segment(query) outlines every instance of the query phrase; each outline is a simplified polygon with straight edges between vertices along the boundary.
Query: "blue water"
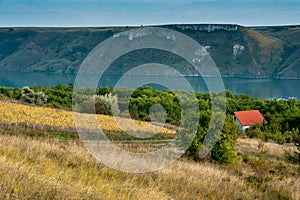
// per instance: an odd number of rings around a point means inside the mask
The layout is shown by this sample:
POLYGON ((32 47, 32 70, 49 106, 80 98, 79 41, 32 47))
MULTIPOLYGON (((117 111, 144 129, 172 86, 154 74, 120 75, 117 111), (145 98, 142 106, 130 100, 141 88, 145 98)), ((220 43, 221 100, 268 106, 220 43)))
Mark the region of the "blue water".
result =
MULTIPOLYGON (((271 98, 295 98, 300 99, 300 80, 274 79, 269 78, 263 79, 235 78, 222 78, 225 88, 230 90, 236 94, 246 94, 252 96, 266 99, 271 98)), ((74 83, 77 74, 64 74, 46 73, 24 72, 0 72, 0 86, 14 87, 33 86, 54 86, 60 84, 65 84, 74 83)), ((185 77, 190 83, 194 90, 201 92, 207 92, 207 86, 201 77, 185 77)), ((108 86, 115 87, 116 82, 120 79, 121 75, 106 75, 101 78, 98 86, 108 86)), ((138 80, 150 79, 158 76, 148 75, 134 75, 132 78, 132 88, 138 80)), ((160 79, 165 79, 175 85, 180 82, 180 77, 171 76, 167 77, 159 76, 160 79)), ((213 85, 216 78, 206 78, 213 85)), ((126 82, 126 86, 131 85, 130 81, 126 82)), ((118 86, 123 86, 122 83, 118 86)))

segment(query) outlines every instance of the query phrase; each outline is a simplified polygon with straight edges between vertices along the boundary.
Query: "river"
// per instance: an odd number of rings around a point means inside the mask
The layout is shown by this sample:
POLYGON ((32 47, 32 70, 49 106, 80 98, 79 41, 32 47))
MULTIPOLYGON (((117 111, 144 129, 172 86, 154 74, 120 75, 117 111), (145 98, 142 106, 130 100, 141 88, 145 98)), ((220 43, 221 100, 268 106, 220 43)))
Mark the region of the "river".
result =
MULTIPOLYGON (((300 80, 281 79, 263 78, 265 79, 242 78, 232 78, 224 77, 223 80, 225 88, 236 94, 244 94, 265 99, 274 98, 293 98, 300 99, 300 80)), ((54 86, 60 84, 65 84, 74 83, 77 74, 63 74, 47 73, 25 72, 0 72, 0 86, 12 87, 35 86, 54 86)), ((201 92, 207 92, 208 90, 205 83, 201 77, 191 76, 189 77, 185 77, 190 83, 194 90, 201 92)), ((120 79, 121 75, 104 75, 100 81, 99 86, 109 86, 114 87, 115 83, 120 79)), ((155 75, 132 75, 132 85, 138 80, 143 80, 156 77, 155 75)), ((180 77, 172 76, 168 77, 158 76, 162 79, 166 79, 174 84, 180 81, 180 77)), ((214 83, 214 78, 207 78, 210 83, 214 83)), ((125 84, 130 87, 130 81, 125 84)), ((121 82, 120 86, 123 86, 121 82)))

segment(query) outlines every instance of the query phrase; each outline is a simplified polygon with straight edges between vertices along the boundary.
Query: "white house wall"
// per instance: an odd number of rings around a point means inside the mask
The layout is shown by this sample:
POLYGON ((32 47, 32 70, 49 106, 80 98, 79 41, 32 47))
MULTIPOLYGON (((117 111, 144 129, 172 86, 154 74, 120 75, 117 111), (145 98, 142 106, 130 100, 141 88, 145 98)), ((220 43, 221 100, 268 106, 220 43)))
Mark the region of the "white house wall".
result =
POLYGON ((244 130, 242 125, 239 120, 238 120, 236 116, 233 116, 235 122, 238 126, 239 130, 239 132, 243 132, 244 130))
POLYGON ((244 132, 251 127, 249 126, 243 126, 242 129, 243 133, 244 132))

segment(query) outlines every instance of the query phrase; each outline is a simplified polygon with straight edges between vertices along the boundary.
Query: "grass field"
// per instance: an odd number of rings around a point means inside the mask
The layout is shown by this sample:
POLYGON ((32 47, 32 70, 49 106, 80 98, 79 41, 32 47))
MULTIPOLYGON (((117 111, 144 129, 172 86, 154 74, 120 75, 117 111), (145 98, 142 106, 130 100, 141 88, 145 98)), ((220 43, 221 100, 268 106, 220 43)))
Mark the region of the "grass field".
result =
MULTIPOLYGON (((162 170, 145 174, 132 174, 121 172, 105 167, 90 156, 77 140, 60 140, 54 137, 48 137, 47 131, 43 131, 40 135, 46 134, 42 137, 35 137, 24 135, 26 131, 20 126, 17 133, 9 134, 0 130, 0 199, 167 199, 292 199, 299 199, 300 195, 297 166, 272 158, 272 153, 267 153, 268 161, 274 164, 266 166, 277 171, 271 173, 267 172, 263 175, 266 180, 258 186, 255 178, 248 178, 257 176, 256 169, 249 163, 254 163, 259 158, 254 154, 260 154, 255 145, 255 141, 242 139, 238 141, 239 152, 248 156, 248 161, 239 161, 233 165, 222 165, 206 161, 200 163, 183 159, 177 161, 170 166, 162 170), (281 161, 288 169, 282 167, 280 172, 275 168, 281 161), (256 153, 249 154, 245 154, 252 151, 256 153)), ((282 146, 275 146, 278 151, 290 147, 282 146)), ((267 143, 268 148, 274 146, 267 143)))
MULTIPOLYGON (((241 182, 237 179, 224 171, 214 167, 179 161, 165 170, 155 173, 140 175, 128 174, 111 170, 99 164, 82 149, 72 142, 68 143, 61 143, 57 141, 35 140, 18 136, 1 136, 1 155, 0 159, 1 165, 1 175, 0 193, 1 197, 33 198, 38 199, 42 198, 51 199, 71 198, 75 199, 84 198, 107 199, 171 199, 175 198, 179 199, 186 198, 206 197, 218 199, 224 196, 223 191, 226 191, 228 197, 245 197, 242 199, 253 199, 248 194, 248 188, 245 182, 241 182)), ((259 198, 262 194, 252 189, 252 190, 259 198)))
MULTIPOLYGON (((1 102, 0 107, 1 111, 0 122, 7 122, 0 126, 0 199, 164 199, 168 200, 175 199, 278 199, 300 199, 300 169, 299 165, 286 162, 285 151, 293 152, 295 149, 291 144, 281 145, 266 142, 263 149, 257 149, 258 140, 239 138, 236 147, 239 157, 235 163, 226 165, 217 163, 210 160, 204 160, 197 162, 183 158, 162 170, 144 174, 133 174, 117 171, 109 168, 96 161, 86 150, 82 145, 79 138, 74 130, 64 124, 61 117, 55 122, 56 117, 62 116, 68 119, 72 118, 70 112, 45 108, 28 106, 1 102), (41 125, 49 126, 63 124, 64 130, 47 129, 40 127, 28 126, 31 124, 41 124, 39 117, 43 117, 39 113, 48 114, 42 119, 46 121, 41 125), (10 124, 25 121, 28 125, 10 124), (11 113, 20 115, 15 118, 11 113)), ((144 144, 138 144, 133 147, 140 153, 146 148, 144 144)))

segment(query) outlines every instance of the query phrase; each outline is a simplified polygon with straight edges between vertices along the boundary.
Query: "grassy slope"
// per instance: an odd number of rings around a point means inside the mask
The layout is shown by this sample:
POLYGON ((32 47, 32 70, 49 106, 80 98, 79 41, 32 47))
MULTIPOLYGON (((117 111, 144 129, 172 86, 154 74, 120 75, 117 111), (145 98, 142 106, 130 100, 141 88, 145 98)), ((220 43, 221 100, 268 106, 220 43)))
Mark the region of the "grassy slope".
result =
POLYGON ((163 171, 141 175, 136 175, 119 172, 105 167, 99 164, 82 149, 72 142, 67 143, 61 143, 57 141, 37 140, 22 137, 8 136, 0 136, 1 145, 0 150, 0 159, 1 167, 0 174, 1 178, 0 187, 0 196, 5 197, 34 198, 38 199, 42 198, 53 199, 70 198, 74 199, 85 198, 108 199, 174 199, 201 198, 219 199, 225 196, 234 198, 241 197, 244 199, 252 199, 253 194, 249 195, 249 189, 260 198, 262 194, 254 189, 250 188, 242 181, 222 170, 216 168, 212 166, 200 165, 194 163, 178 162, 163 171))
MULTIPOLYGON (((162 170, 145 174, 129 174, 108 168, 99 163, 91 156, 87 152, 74 132, 43 129, 18 126, 12 126, 0 125, 0 199, 4 198, 11 199, 17 198, 28 199, 283 199, 287 198, 296 199, 300 198, 299 181, 300 169, 298 165, 285 162, 284 151, 295 151, 291 145, 281 145, 266 142, 263 152, 257 148, 258 140, 239 139, 236 147, 240 156, 236 163, 229 165, 222 165, 208 161, 199 163, 183 159, 162 170)), ((140 146, 131 147, 131 151, 141 152, 141 149, 146 150, 142 143, 140 146)))
POLYGON ((283 49, 283 45, 281 41, 279 39, 275 38, 269 37, 259 32, 254 29, 245 29, 246 33, 249 37, 249 43, 250 53, 252 56, 253 61, 254 65, 257 69, 256 68, 257 73, 272 74, 274 69, 279 62, 283 49))
MULTIPOLYGON (((284 155, 285 150, 293 152, 294 148, 290 145, 279 145, 271 143, 266 143, 263 152, 257 148, 258 140, 240 139, 236 147, 241 158, 232 165, 222 165, 208 161, 197 163, 193 161, 181 159, 170 166, 160 171, 139 175, 126 173, 107 168, 99 163, 91 156, 87 152, 78 138, 76 132, 68 130, 53 130, 39 126, 31 127, 5 124, 0 126, 0 199, 4 198, 11 199, 15 198, 30 199, 140 199, 282 199, 286 198, 299 199, 300 195, 299 184, 300 166, 286 162, 284 155)), ((14 113, 17 118, 18 113, 27 119, 39 119, 36 114, 41 113, 51 116, 48 121, 53 122, 50 118, 57 112, 67 112, 52 109, 1 102, 1 109, 9 109, 2 112, 1 119, 9 118, 9 113, 14 113), (23 115, 26 113, 37 113, 31 116, 23 115)), ((129 147, 123 145, 119 147, 135 152, 146 152, 154 150, 143 144, 139 144, 129 147)))
MULTIPOLYGON (((292 165, 285 169, 281 169, 281 176, 277 170, 271 174, 267 172, 269 165, 262 165, 263 175, 272 179, 264 184, 263 188, 260 186, 256 187, 256 182, 247 181, 249 177, 255 177, 256 169, 249 164, 239 161, 234 165, 228 165, 224 166, 208 162, 197 163, 185 160, 177 161, 170 166, 160 171, 143 174, 130 174, 114 170, 101 165, 80 146, 77 141, 71 140, 64 141, 45 136, 41 137, 28 137, 22 127, 14 129, 14 134, 3 131, 0 127, 0 198, 12 199, 16 198, 29 199, 281 199, 285 197, 298 199, 300 194, 298 187, 299 183, 297 176, 292 174, 297 166, 292 165)), ((240 153, 250 155, 248 163, 256 162, 259 152, 256 141, 240 139, 237 147, 240 153)), ((265 149, 275 148, 266 155, 271 162, 275 162, 277 167, 278 161, 271 155, 286 148, 268 143, 265 149)), ((291 165, 284 162, 282 165, 291 165)))
POLYGON ((260 32, 269 37, 274 38, 281 41, 283 51, 280 57, 280 61, 277 67, 274 71, 273 76, 278 77, 298 77, 299 79, 300 67, 299 69, 300 61, 300 39, 299 41, 300 35, 300 31, 299 26, 284 26, 280 27, 257 27, 254 29, 260 32))

